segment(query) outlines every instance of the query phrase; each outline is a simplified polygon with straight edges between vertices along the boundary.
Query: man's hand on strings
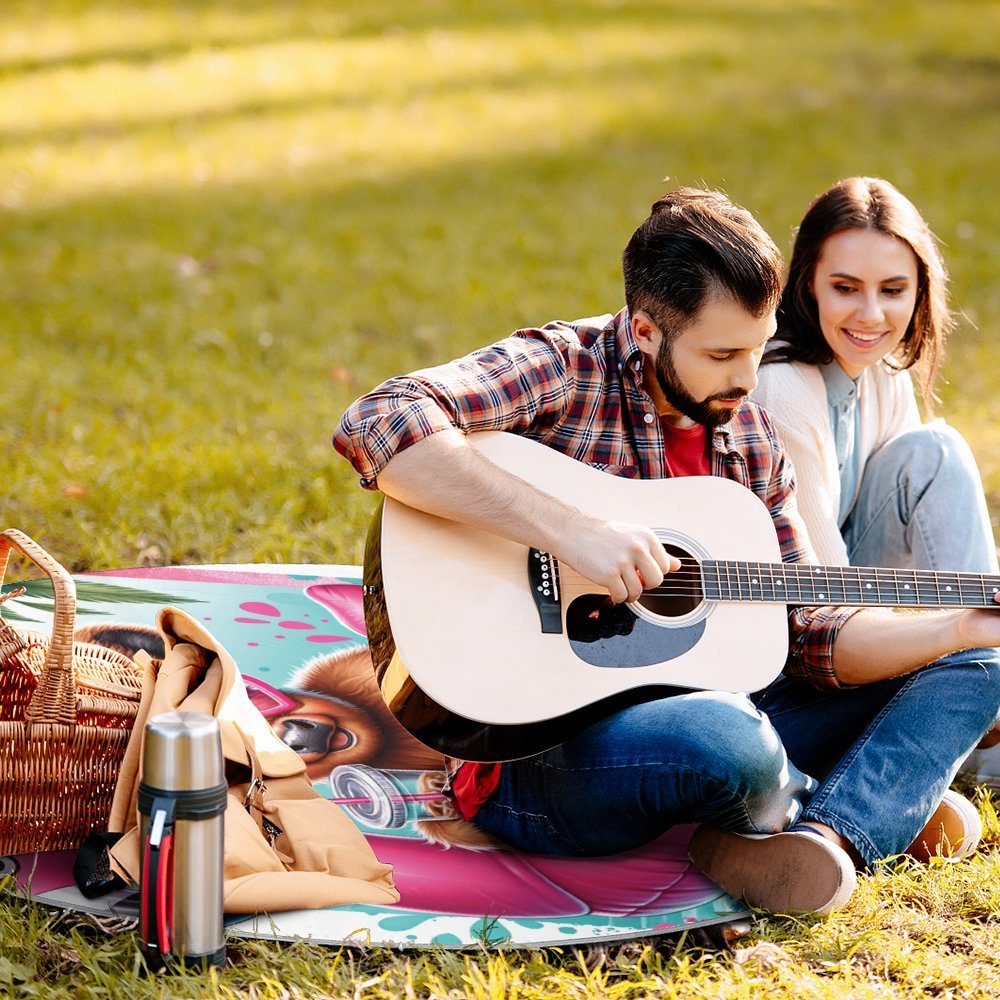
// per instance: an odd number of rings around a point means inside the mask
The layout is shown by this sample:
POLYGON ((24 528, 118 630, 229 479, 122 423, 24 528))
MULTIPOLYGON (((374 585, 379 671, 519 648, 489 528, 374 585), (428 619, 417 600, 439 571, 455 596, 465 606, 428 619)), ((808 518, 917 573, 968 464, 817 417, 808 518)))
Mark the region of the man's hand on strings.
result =
POLYGON ((620 522, 604 522, 579 514, 567 527, 565 546, 553 553, 587 579, 607 589, 613 601, 617 603, 637 600, 644 589, 651 589, 661 585, 665 574, 680 569, 680 560, 667 552, 653 531, 646 526, 620 522))

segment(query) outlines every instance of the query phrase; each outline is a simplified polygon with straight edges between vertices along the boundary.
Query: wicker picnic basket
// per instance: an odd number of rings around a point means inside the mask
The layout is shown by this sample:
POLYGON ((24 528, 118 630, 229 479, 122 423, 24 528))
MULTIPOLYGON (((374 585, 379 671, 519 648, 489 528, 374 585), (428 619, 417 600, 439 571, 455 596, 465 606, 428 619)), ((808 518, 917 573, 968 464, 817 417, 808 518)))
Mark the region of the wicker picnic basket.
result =
MULTIPOLYGON (((141 689, 141 672, 128 656, 102 646, 74 641, 76 594, 74 581, 60 564, 28 536, 14 528, 0 532, 0 584, 5 577, 11 548, 20 552, 50 576, 54 593, 54 617, 51 636, 12 627, 0 613, 0 855, 76 848, 93 828, 106 826, 113 792, 130 732, 138 711, 141 689)), ((23 588, 2 596, 0 603, 23 592, 23 588)))

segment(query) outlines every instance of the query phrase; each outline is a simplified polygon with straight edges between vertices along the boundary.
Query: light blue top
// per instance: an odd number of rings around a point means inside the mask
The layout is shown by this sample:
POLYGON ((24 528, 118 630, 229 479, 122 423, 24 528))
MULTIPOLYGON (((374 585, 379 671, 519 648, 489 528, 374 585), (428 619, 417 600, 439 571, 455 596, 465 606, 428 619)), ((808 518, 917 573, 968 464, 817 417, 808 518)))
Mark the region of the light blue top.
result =
POLYGON ((857 418, 858 404, 858 382, 847 375, 835 359, 819 367, 826 389, 830 424, 834 442, 841 486, 838 525, 842 528, 853 507, 862 473, 860 457, 862 450, 860 446, 860 424, 857 418))

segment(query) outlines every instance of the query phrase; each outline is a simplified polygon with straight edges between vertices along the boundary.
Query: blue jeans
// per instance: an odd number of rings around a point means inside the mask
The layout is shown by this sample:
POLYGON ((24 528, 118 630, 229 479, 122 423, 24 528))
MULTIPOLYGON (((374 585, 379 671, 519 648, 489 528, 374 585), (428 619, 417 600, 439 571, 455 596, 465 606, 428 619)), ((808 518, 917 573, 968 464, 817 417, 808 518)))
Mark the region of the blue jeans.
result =
POLYGON ((1000 657, 995 650, 974 650, 955 654, 907 676, 848 689, 819 689, 781 677, 756 697, 714 692, 683 693, 632 707, 596 724, 557 748, 504 766, 498 788, 475 817, 478 825, 524 851, 568 856, 611 854, 642 845, 677 823, 700 822, 744 833, 776 832, 800 818, 822 821, 847 837, 867 864, 904 851, 926 823, 963 759, 992 724, 1000 699, 1000 657))
MULTIPOLYGON (((978 470, 973 455, 960 434, 940 421, 904 434, 891 441, 869 458, 862 478, 857 501, 842 529, 851 565, 958 571, 998 574, 996 547, 978 470)), ((975 749, 960 768, 970 778, 1000 785, 1000 746, 981 751, 975 749)))
POLYGON ((1000 705, 1000 652, 995 649, 975 649, 955 653, 908 675, 846 689, 819 689, 781 676, 753 700, 767 715, 795 764, 821 781, 804 808, 801 818, 825 823, 849 840, 867 864, 904 852, 923 827, 957 773, 959 765, 993 723, 1000 705))
POLYGON ((619 852, 645 844, 676 824, 697 821, 745 832, 776 832, 798 817, 804 797, 818 786, 791 764, 773 727, 745 695, 713 692, 686 692, 631 707, 595 724, 562 745, 538 755, 504 765, 499 787, 476 815, 477 824, 525 851, 568 856, 601 855, 619 852))
POLYGON ((896 437, 873 454, 866 464, 856 502, 841 530, 852 565, 959 571, 993 574, 998 572, 996 547, 984 497, 980 475, 972 453, 961 435, 943 422, 935 422, 896 437))

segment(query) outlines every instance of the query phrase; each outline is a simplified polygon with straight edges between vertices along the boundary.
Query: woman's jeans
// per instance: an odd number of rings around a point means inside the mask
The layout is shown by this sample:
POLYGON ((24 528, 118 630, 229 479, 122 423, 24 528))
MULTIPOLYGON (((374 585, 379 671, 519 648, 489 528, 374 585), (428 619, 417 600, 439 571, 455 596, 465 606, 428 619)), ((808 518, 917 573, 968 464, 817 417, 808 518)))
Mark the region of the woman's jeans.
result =
MULTIPOLYGON (((851 565, 998 574, 997 553, 978 468, 966 441, 954 430, 940 420, 896 437, 872 455, 866 465, 855 504, 842 529, 851 565)), ((964 775, 1000 786, 1000 745, 987 750, 975 750, 960 767, 964 775)))
POLYGON ((841 530, 852 565, 915 569, 962 571, 991 574, 998 573, 997 553, 978 469, 970 449, 959 433, 940 420, 892 439, 868 459, 854 506, 841 530))
POLYGON ((675 823, 700 822, 744 833, 775 833, 800 818, 824 822, 848 838, 867 864, 904 852, 926 823, 963 759, 993 722, 1000 699, 1000 658, 993 649, 959 652, 904 677, 852 688, 820 690, 782 677, 756 697, 716 692, 684 693, 634 706, 593 726, 561 746, 534 757, 505 764, 498 789, 476 815, 476 824, 525 851, 569 856, 610 854, 630 849, 654 839, 675 823))

